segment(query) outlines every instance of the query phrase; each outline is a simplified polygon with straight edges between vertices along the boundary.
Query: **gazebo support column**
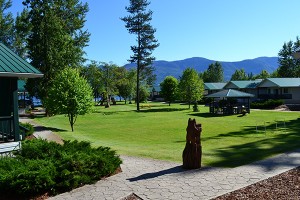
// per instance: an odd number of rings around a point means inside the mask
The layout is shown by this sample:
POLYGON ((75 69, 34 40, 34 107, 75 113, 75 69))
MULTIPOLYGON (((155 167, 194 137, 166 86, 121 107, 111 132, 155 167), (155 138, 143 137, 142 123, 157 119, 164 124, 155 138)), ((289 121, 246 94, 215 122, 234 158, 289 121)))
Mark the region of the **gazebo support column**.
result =
POLYGON ((13 123, 14 137, 14 141, 19 141, 21 140, 20 135, 19 121, 18 106, 18 96, 17 79, 16 81, 12 81, 12 83, 11 84, 15 87, 11 87, 13 88, 13 123))

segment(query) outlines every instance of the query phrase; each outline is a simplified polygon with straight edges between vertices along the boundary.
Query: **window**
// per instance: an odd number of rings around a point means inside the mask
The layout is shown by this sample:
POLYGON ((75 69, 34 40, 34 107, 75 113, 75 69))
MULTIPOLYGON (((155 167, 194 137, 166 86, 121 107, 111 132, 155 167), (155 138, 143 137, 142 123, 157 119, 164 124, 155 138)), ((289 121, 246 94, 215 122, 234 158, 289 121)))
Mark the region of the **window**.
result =
POLYGON ((283 91, 283 93, 289 93, 288 88, 284 88, 283 91))

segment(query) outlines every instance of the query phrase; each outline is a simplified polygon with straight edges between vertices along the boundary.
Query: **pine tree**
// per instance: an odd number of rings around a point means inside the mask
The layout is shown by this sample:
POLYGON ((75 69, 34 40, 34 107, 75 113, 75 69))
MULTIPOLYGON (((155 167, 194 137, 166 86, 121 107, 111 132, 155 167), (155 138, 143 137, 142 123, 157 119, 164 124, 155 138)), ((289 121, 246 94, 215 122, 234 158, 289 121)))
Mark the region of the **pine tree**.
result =
POLYGON ((152 11, 147 9, 147 7, 150 3, 146 0, 130 0, 130 6, 125 8, 130 15, 125 17, 121 18, 126 24, 125 26, 130 34, 136 34, 137 45, 131 47, 133 54, 128 61, 132 63, 136 63, 137 72, 136 87, 136 95, 137 111, 141 110, 140 109, 139 105, 140 97, 140 90, 141 82, 153 82, 153 71, 152 62, 156 59, 151 56, 153 50, 159 46, 158 42, 155 38, 154 33, 157 31, 151 26, 150 22, 152 19, 152 11))
POLYGON ((0 0, 0 41, 4 44, 10 48, 12 48, 13 44, 13 32, 14 20, 13 16, 11 12, 7 12, 7 8, 8 9, 12 6, 12 2, 11 0, 5 1, 7 0, 0 0))

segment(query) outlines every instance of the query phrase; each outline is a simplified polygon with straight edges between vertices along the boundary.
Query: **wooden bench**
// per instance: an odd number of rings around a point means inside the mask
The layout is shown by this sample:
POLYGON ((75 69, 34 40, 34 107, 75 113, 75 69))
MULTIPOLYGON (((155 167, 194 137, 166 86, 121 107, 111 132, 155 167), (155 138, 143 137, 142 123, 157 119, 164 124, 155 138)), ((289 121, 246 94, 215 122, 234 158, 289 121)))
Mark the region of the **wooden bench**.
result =
POLYGON ((13 154, 10 154, 14 151, 20 150, 21 148, 21 141, 17 141, 19 142, 14 142, 0 143, 0 155, 3 156, 9 156, 13 154))

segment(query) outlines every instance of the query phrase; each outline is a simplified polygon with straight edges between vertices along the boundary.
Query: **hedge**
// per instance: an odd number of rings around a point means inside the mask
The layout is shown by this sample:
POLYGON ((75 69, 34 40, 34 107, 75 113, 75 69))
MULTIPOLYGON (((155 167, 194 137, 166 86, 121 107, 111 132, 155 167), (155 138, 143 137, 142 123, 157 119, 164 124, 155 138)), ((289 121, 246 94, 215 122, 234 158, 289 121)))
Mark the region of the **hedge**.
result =
POLYGON ((114 173, 119 167, 122 162, 116 152, 107 147, 92 148, 90 142, 66 141, 65 140, 63 146, 54 142, 50 142, 40 139, 33 140, 26 140, 22 142, 22 150, 16 153, 14 158, 5 157, 0 159, 0 194, 14 194, 15 197, 35 197, 46 193, 53 195, 71 190, 86 184, 92 184, 104 177, 114 173))

